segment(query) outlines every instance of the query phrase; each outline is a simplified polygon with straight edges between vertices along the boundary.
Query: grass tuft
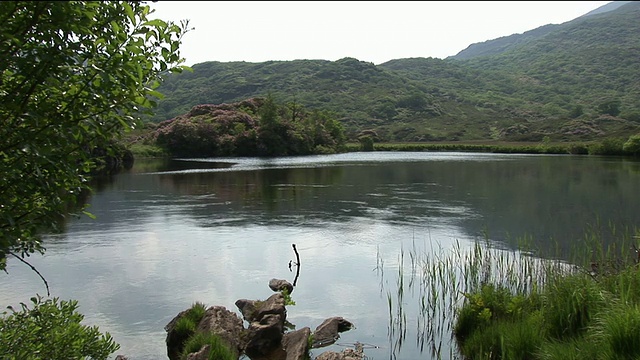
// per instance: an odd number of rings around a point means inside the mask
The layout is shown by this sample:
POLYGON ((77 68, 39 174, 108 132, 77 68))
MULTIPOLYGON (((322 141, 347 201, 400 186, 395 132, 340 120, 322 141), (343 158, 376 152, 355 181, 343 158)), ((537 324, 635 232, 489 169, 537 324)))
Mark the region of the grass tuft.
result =
POLYGON ((210 345, 208 357, 209 360, 237 360, 237 356, 217 335, 210 333, 197 332, 187 340, 180 357, 182 359, 186 359, 189 354, 200 351, 205 345, 210 345))

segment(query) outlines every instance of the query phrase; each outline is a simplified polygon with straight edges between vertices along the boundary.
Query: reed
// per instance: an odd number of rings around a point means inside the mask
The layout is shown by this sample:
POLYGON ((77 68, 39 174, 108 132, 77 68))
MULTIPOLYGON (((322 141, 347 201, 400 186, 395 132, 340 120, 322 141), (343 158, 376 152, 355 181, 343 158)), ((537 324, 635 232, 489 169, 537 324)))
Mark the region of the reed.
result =
MULTIPOLYGON (((482 289, 485 284, 492 283, 499 284, 506 289, 515 289, 523 293, 531 289, 535 289, 544 271, 544 261, 516 252, 508 252, 498 249, 490 249, 488 241, 478 241, 470 247, 463 247, 457 240, 448 252, 434 242, 426 249, 419 251, 414 243, 407 256, 403 247, 400 251, 395 286, 386 291, 389 316, 389 342, 395 354, 405 341, 408 315, 403 306, 406 292, 415 292, 418 303, 418 311, 415 317, 417 329, 416 342, 422 352, 429 349, 433 358, 442 358, 444 349, 455 347, 452 340, 457 309, 464 304, 465 297, 482 289), (405 267, 410 270, 405 275, 405 267), (524 271, 515 271, 516 267, 524 271), (406 257, 410 261, 405 264, 406 257)), ((378 258, 378 273, 384 276, 383 261, 378 258)))
MULTIPOLYGON (((609 224, 609 230, 618 240, 605 244, 602 240, 603 225, 597 224, 586 232, 584 238, 571 252, 571 262, 559 256, 559 245, 552 246, 557 255, 530 248, 531 239, 521 239, 517 250, 502 249, 491 246, 488 236, 471 244, 462 244, 457 240, 447 251, 434 241, 418 249, 414 241, 411 249, 400 248, 396 278, 386 289, 389 319, 389 341, 393 358, 406 341, 409 318, 416 321, 416 343, 421 351, 430 351, 431 358, 438 359, 445 357, 447 348, 449 358, 482 359, 511 359, 584 358, 586 353, 570 349, 577 344, 585 344, 584 349, 592 349, 595 343, 611 355, 603 358, 624 358, 640 345, 626 337, 638 335, 636 328, 640 321, 640 271, 635 244, 638 238, 639 230, 617 229, 609 224), (417 302, 417 314, 409 314, 405 307, 409 293, 417 302), (613 311, 614 304, 621 309, 613 311)), ((382 290, 385 265, 378 251, 377 269, 382 290)))
POLYGON ((595 336, 599 337, 607 354, 610 354, 609 358, 634 359, 640 358, 640 308, 637 304, 631 305, 620 302, 608 308, 606 312, 602 312, 600 319, 597 320, 597 325, 594 329, 595 336))

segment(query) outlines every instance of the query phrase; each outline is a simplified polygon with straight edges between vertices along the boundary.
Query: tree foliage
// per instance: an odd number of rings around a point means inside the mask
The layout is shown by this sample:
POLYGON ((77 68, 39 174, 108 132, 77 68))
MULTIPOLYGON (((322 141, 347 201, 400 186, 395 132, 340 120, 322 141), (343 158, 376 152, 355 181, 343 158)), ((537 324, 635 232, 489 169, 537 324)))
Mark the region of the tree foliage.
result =
POLYGON ((628 140, 623 144, 623 150, 628 153, 636 156, 640 155, 640 134, 636 134, 631 136, 630 136, 628 140))
POLYGON ((193 108, 190 112, 159 124, 150 141, 161 147, 171 156, 186 157, 257 156, 288 156, 338 152, 345 141, 344 128, 332 112, 316 109, 309 111, 303 106, 294 102, 280 104, 271 93, 264 98, 254 98, 235 103, 215 105, 200 105, 193 108))
POLYGON ((614 99, 616 100, 611 100, 600 103, 596 108, 599 113, 602 114, 607 115, 616 116, 620 114, 620 107, 621 103, 620 100, 614 99))
POLYGON ((156 90, 164 74, 183 71, 179 48, 182 37, 187 31, 188 21, 177 24, 149 18, 153 11, 142 2, 128 1, 97 2, 87 1, 2 1, 0 5, 0 116, 2 123, 0 130, 0 269, 5 269, 7 254, 23 258, 37 251, 45 251, 37 235, 42 229, 55 229, 59 217, 66 216, 68 207, 79 193, 88 188, 87 178, 97 165, 92 154, 97 149, 108 149, 114 138, 138 125, 141 114, 148 113, 162 95, 156 90))

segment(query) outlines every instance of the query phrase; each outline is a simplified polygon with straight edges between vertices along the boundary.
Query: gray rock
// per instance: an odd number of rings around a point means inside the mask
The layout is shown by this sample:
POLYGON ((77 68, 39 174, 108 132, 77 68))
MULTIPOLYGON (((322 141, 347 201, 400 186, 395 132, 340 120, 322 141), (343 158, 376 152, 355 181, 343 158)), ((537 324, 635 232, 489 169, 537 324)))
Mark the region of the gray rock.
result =
POLYGON ((307 357, 309 349, 308 339, 311 333, 310 328, 304 326, 304 328, 284 334, 282 341, 282 346, 286 353, 286 360, 303 360, 307 357))
POLYGON ((209 344, 205 345, 197 352, 187 355, 187 360, 208 360, 211 347, 209 344))
POLYGON ((275 293, 266 300, 260 301, 243 299, 237 300, 235 304, 243 315, 243 319, 251 323, 252 322, 260 321, 265 315, 274 314, 282 316, 283 322, 286 318, 286 310, 284 296, 280 293, 275 293))
POLYGON ((256 312, 257 306, 256 304, 260 302, 256 300, 240 299, 235 302, 236 306, 240 311, 243 316, 243 319, 249 322, 254 321, 254 313, 256 312))
POLYGON ((339 352, 328 351, 321 354, 314 360, 361 360, 365 358, 364 354, 363 345, 359 343, 355 343, 355 349, 345 349, 344 351, 337 353, 339 352))
POLYGON ((323 347, 333 344, 339 337, 339 332, 343 332, 351 329, 354 327, 352 323, 348 321, 341 317, 333 317, 327 319, 321 324, 317 327, 313 334, 313 341, 312 348, 316 348, 323 347))
POLYGON ((269 281, 269 286, 272 291, 276 292, 281 291, 286 289, 290 295, 292 293, 294 288, 292 284, 287 281, 288 280, 276 279, 274 278, 269 281))
POLYGON ((219 336, 224 343, 238 356, 241 352, 242 348, 241 340, 244 332, 243 321, 242 319, 222 306, 212 306, 207 309, 203 318, 199 323, 196 331, 208 332, 219 336))
POLYGON ((183 317, 189 310, 184 310, 174 317, 164 328, 167 333, 166 341, 167 349, 167 355, 170 360, 177 360, 183 348, 183 344, 187 339, 184 334, 181 334, 175 331, 174 330, 175 325, 179 319, 183 317))
POLYGON ((275 314, 266 314, 261 318, 259 322, 252 322, 249 327, 246 333, 247 343, 243 352, 251 358, 262 358, 281 347, 281 342, 283 338, 284 330, 284 321, 281 315, 275 314))

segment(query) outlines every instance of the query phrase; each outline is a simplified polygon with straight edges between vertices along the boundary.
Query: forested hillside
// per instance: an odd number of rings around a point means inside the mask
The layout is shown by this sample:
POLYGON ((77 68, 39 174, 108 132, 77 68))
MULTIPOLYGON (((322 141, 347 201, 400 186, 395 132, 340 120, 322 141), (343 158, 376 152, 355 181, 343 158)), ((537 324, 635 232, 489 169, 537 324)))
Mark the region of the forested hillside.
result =
POLYGON ((539 141, 546 137, 555 141, 586 141, 612 137, 625 138, 640 131, 640 39, 640 2, 627 2, 610 11, 594 13, 563 24, 545 26, 520 35, 507 36, 484 44, 484 50, 447 59, 419 58, 393 60, 378 66, 351 58, 334 61, 313 60, 275 61, 260 63, 234 62, 209 62, 193 65, 193 71, 167 77, 159 90, 166 95, 151 121, 159 122, 187 113, 194 105, 228 103, 271 94, 283 102, 296 102, 308 108, 334 111, 344 126, 347 137, 354 139, 363 131, 374 130, 379 141, 402 142, 445 140, 476 140, 539 141))

